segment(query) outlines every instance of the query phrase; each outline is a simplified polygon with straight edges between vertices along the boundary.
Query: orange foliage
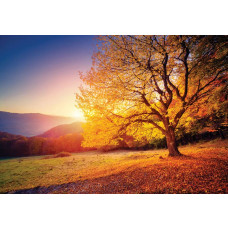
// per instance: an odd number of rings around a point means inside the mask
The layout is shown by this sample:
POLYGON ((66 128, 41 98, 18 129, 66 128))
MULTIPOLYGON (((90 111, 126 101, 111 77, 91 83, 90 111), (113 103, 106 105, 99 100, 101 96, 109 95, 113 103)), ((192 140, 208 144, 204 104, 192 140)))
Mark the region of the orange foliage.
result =
POLYGON ((171 156, 179 156, 175 136, 175 131, 178 126, 189 127, 194 117, 191 112, 198 107, 198 115, 203 116, 207 115, 207 108, 200 105, 206 102, 212 91, 217 89, 226 75, 227 67, 227 62, 225 56, 227 55, 226 42, 225 37, 213 36, 101 36, 99 39, 98 51, 93 55, 93 66, 89 72, 80 76, 85 85, 81 88, 80 93, 76 94, 77 106, 83 110, 87 123, 84 129, 84 145, 97 147, 109 145, 117 145, 119 140, 123 140, 122 135, 131 135, 139 141, 145 137, 149 140, 163 135, 167 138, 167 143, 171 156))
MULTIPOLYGON (((185 156, 178 158, 169 158, 167 151, 162 150, 152 151, 140 151, 136 152, 122 151, 105 154, 93 154, 82 157, 89 162, 94 157, 98 156, 99 162, 95 167, 87 167, 84 172, 80 172, 80 176, 75 172, 73 176, 66 180, 66 175, 64 175, 64 182, 60 185, 56 183, 55 185, 39 187, 32 189, 18 191, 18 193, 104 193, 108 194, 119 193, 129 193, 133 194, 140 193, 145 193, 149 194, 154 193, 205 193, 228 193, 227 174, 228 168, 227 164, 228 160, 228 155, 227 151, 228 141, 216 141, 197 145, 181 147, 180 150, 185 156)), ((72 160, 67 162, 69 168, 74 161, 72 160)))

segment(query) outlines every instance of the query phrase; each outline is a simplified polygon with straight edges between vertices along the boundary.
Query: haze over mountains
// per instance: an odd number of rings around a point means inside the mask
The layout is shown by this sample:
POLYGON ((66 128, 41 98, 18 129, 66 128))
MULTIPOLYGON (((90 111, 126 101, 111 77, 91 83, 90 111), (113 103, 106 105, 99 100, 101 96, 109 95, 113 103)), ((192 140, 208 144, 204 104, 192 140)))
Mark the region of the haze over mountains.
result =
POLYGON ((67 135, 68 134, 81 133, 82 131, 82 123, 80 122, 76 122, 69 124, 65 124, 54 127, 40 135, 39 136, 39 137, 50 138, 57 138, 61 136, 67 135))
MULTIPOLYGON (((46 115, 38 113, 27 113, 23 114, 6 112, 0 111, 0 131, 2 132, 6 132, 17 135, 21 135, 29 137, 43 134, 45 132, 47 137, 48 137, 47 134, 57 137, 62 134, 55 131, 55 133, 51 132, 46 132, 47 131, 59 125, 70 124, 71 124, 76 121, 76 119, 72 117, 66 117, 58 116, 46 115)), ((70 130, 74 126, 69 126, 65 127, 69 130, 63 130, 64 126, 60 127, 60 132, 64 133, 68 133, 68 131, 72 132, 74 130, 70 130)), ((80 126, 78 129, 79 130, 80 126)))

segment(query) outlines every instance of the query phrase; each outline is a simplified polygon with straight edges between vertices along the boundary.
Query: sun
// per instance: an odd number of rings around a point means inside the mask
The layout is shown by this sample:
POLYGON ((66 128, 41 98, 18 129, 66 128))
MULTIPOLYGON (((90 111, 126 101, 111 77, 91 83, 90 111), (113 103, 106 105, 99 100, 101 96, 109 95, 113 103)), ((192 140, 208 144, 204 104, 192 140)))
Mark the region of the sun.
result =
POLYGON ((82 111, 78 109, 75 109, 72 116, 75 118, 83 121, 84 120, 84 116, 82 111))

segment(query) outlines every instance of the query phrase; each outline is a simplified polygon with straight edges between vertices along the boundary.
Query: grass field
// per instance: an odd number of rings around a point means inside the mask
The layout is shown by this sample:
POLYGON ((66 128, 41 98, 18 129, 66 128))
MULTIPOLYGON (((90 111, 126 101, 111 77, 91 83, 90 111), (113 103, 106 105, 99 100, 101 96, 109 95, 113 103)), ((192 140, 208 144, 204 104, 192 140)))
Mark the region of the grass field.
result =
POLYGON ((71 154, 73 156, 56 158, 47 158, 47 156, 28 157, 7 159, 0 160, 0 192, 3 193, 17 191, 15 190, 30 189, 20 193, 228 193, 227 177, 228 173, 228 140, 216 140, 214 141, 201 143, 180 147, 180 152, 187 156, 179 158, 169 158, 167 150, 131 151, 115 151, 107 153, 96 152, 98 151, 71 154))

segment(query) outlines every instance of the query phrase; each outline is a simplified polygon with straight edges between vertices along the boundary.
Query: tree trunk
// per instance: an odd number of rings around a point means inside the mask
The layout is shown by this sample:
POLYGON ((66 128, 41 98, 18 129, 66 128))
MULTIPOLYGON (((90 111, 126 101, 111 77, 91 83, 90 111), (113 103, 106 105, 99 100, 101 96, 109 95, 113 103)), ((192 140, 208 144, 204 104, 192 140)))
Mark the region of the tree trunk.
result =
POLYGON ((173 157, 177 156, 181 156, 182 155, 179 151, 177 145, 174 129, 173 128, 169 128, 166 133, 166 137, 167 145, 169 153, 169 156, 173 157))

